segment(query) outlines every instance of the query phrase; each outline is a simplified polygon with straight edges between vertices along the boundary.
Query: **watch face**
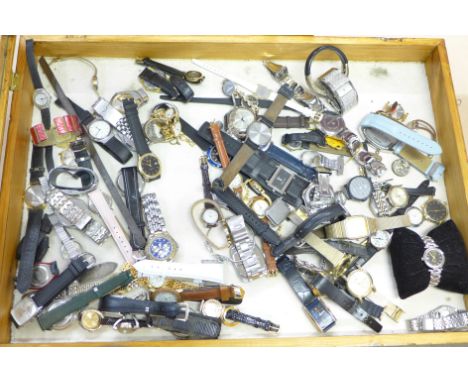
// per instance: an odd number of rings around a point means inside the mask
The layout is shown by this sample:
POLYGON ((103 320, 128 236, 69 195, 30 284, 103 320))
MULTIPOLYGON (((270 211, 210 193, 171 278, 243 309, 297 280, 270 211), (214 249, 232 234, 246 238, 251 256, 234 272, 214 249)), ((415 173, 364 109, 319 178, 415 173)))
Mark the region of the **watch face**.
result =
POLYGON ((36 89, 33 95, 33 101, 36 106, 40 109, 44 109, 50 106, 51 98, 51 97, 48 92, 44 89, 42 88, 38 88, 40 89, 36 89))
POLYGON ((267 182, 267 183, 272 189, 272 190, 282 194, 285 192, 289 185, 292 181, 295 175, 292 171, 281 165, 280 165, 275 172, 267 182))
POLYGON ((435 248, 431 249, 427 249, 424 253, 423 258, 422 258, 428 267, 435 269, 436 268, 441 268, 445 262, 445 256, 443 252, 439 249, 438 248, 435 248))
POLYGON ((33 271, 33 275, 32 282, 31 284, 33 288, 35 288, 39 289, 47 285, 54 277, 48 265, 42 264, 34 267, 33 271))
POLYGON ((162 261, 167 261, 172 259, 177 251, 177 245, 176 243, 169 234, 160 232, 150 236, 147 243, 145 250, 146 253, 150 259, 162 261))
POLYGON ((231 80, 225 79, 224 81, 223 79, 222 88, 223 94, 227 96, 227 97, 231 97, 235 90, 235 85, 231 80))
POLYGON ((210 227, 216 226, 219 220, 219 215, 218 211, 214 208, 207 208, 203 211, 202 215, 202 219, 205 224, 210 227))
POLYGON ((149 180, 153 180, 159 178, 161 169, 159 160, 155 155, 151 153, 143 154, 139 159, 139 169, 145 179, 149 180))
POLYGON ((80 315, 80 325, 85 329, 89 331, 93 331, 99 329, 101 326, 101 321, 103 318, 103 314, 99 311, 90 309, 88 310, 84 310, 80 315))
POLYGON ((346 127, 344 120, 341 117, 333 115, 328 114, 324 114, 320 122, 320 125, 323 130, 324 131, 329 134, 332 135, 338 134, 341 131, 346 127))
POLYGON ((88 130, 89 133, 92 138, 98 141, 102 140, 108 137, 111 133, 111 127, 109 123, 103 120, 95 120, 89 125, 88 130))
POLYGON ((264 217, 266 213, 266 210, 270 207, 270 203, 265 199, 261 197, 252 202, 250 206, 253 211, 260 217, 264 217))
POLYGON ((409 172, 410 170, 410 166, 408 162, 403 159, 398 159, 393 162, 391 166, 392 170, 397 176, 402 177, 406 176, 409 172))
POLYGON ((45 207, 45 196, 41 186, 39 185, 33 185, 29 187, 28 187, 25 192, 25 202, 29 209, 40 209, 45 207))
POLYGON ((197 84, 203 81, 204 77, 205 78, 201 72, 191 70, 193 71, 187 71, 184 75, 184 79, 189 82, 197 84))
POLYGON ((240 138, 245 138, 247 131, 248 127, 255 121, 255 117, 254 113, 250 110, 246 108, 240 107, 235 109, 229 113, 228 124, 228 129, 232 131, 234 134, 240 138))
POLYGON ((400 208, 406 207, 408 204, 409 200, 409 196, 407 191, 403 187, 397 186, 392 186, 389 190, 387 194, 388 199, 390 203, 393 207, 400 208))
POLYGON ((439 224, 447 218, 448 214, 448 210, 445 204, 441 201, 437 199, 431 199, 425 203, 424 207, 424 212, 425 216, 428 220, 439 224))
POLYGON ((391 234, 387 231, 377 231, 370 236, 370 241, 373 246, 377 249, 382 249, 387 248, 389 244, 391 239, 391 234))
POLYGON ((419 208, 415 207, 409 207, 405 212, 405 213, 408 217, 410 221, 413 226, 419 226, 424 221, 424 217, 423 213, 419 208))
POLYGON ((368 296, 372 293, 374 288, 373 286, 373 282, 372 278, 369 273, 361 269, 356 270, 351 272, 346 278, 347 288, 351 295, 359 299, 362 299, 368 296))
POLYGON ((161 291, 156 291, 154 295, 153 300, 157 302, 177 302, 178 300, 178 293, 174 291, 170 290, 159 290, 161 291))
POLYGON ((372 192, 372 183, 370 179, 364 176, 357 176, 351 179, 347 185, 347 190, 349 194, 350 198, 360 201, 364 201, 368 199, 372 192))
POLYGON ((270 144, 272 137, 272 129, 264 123, 259 121, 255 121, 247 128, 247 133, 248 139, 256 145, 261 149, 266 148, 270 144))
POLYGON ((234 190, 234 191, 239 189, 242 187, 243 181, 242 176, 239 174, 237 174, 234 178, 232 182, 230 183, 229 187, 234 190))
POLYGON ((210 299, 203 302, 201 308, 201 313, 206 316, 217 318, 219 318, 223 315, 224 309, 224 307, 222 303, 217 300, 211 299, 210 299))
POLYGON ((147 139, 154 143, 160 143, 165 141, 165 139, 161 131, 160 123, 157 119, 152 118, 145 123, 144 128, 144 133, 147 139))

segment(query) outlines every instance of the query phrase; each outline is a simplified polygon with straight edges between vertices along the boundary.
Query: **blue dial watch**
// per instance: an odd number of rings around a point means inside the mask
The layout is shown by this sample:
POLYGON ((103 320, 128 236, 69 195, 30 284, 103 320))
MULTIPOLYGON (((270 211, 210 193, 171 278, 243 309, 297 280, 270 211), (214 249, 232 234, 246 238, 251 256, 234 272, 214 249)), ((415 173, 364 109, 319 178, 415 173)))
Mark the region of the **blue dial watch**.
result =
POLYGON ((167 231, 164 219, 155 193, 150 193, 142 196, 142 204, 146 222, 146 224, 149 234, 145 250, 145 255, 150 259, 160 261, 169 261, 173 259, 178 249, 177 243, 167 231))

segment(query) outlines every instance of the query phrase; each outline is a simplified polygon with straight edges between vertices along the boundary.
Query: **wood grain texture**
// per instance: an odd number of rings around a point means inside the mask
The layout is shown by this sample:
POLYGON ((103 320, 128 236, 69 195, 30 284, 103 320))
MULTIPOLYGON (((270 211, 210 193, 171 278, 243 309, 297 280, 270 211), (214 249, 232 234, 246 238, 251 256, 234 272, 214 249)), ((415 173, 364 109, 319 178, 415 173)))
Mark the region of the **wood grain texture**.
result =
MULTIPOLYGON (((36 346, 49 346, 72 347, 94 346, 117 347, 123 346, 132 347, 198 347, 202 346, 217 347, 265 347, 280 346, 284 347, 307 346, 327 347, 348 346, 400 346, 404 345, 411 346, 433 346, 449 344, 458 345, 468 344, 468 332, 453 332, 451 333, 425 333, 403 334, 378 334, 374 335, 318 336, 290 338, 266 338, 244 339, 202 340, 147 341, 115 342, 60 343, 47 344, 49 343, 33 344, 36 346)), ((29 344, 4 344, 1 346, 32 346, 29 344)))
POLYGON ((12 116, 8 133, 8 143, 6 147, 4 170, 0 200, 0 342, 7 342, 10 338, 10 321, 9 316, 13 297, 14 279, 16 271, 16 249, 20 234, 26 174, 28 166, 28 154, 30 142, 29 130, 33 110, 32 97, 33 88, 27 68, 25 46, 24 39, 21 39, 19 48, 17 66, 17 71, 20 75, 17 89, 14 93, 11 112, 12 116))
MULTIPOLYGON (((467 162, 447 55, 443 41, 438 39, 389 39, 367 38, 339 38, 304 36, 103 36, 33 36, 37 43, 35 50, 37 55, 60 56, 71 56, 76 55, 110 57, 135 57, 148 55, 154 57, 171 58, 260 59, 267 57, 275 57, 279 59, 304 59, 313 48, 323 44, 333 44, 343 49, 351 60, 375 61, 425 61, 435 117, 441 144, 444 150, 443 161, 447 169, 445 178, 451 212, 464 237, 468 241, 468 175, 467 162)), ((0 342, 7 346, 27 346, 27 344, 10 344, 10 326, 9 313, 12 301, 13 279, 16 265, 15 252, 20 233, 22 204, 28 162, 29 134, 33 106, 31 98, 32 86, 26 64, 25 49, 25 37, 21 38, 17 70, 21 76, 13 101, 13 111, 8 140, 16 144, 7 146, 5 170, 0 201, 0 342)), ((340 336, 317 336, 298 338, 272 338, 207 341, 165 341, 34 344, 38 346, 341 346, 378 346, 468 344, 468 332, 434 333, 340 336)))
MULTIPOLYGON (((324 44, 332 44, 343 50, 350 60, 373 61, 426 61, 441 39, 412 39, 360 38, 300 36, 31 36, 36 42, 36 51, 38 55, 55 56, 72 56, 133 57, 181 58, 218 59, 264 59, 268 58, 289 59, 305 59, 312 50, 324 44)), ((318 59, 337 59, 332 53, 326 52, 319 55, 318 59)))
POLYGON ((3 148, 4 138, 4 134, 6 123, 7 110, 10 86, 13 74, 12 72, 12 68, 14 56, 15 44, 15 36, 1 36, 0 39, 0 148, 3 148))
MULTIPOLYGON (((465 247, 468 239, 468 163, 462 127, 459 115, 458 107, 452 81, 448 57, 445 45, 443 40, 434 51, 426 63, 426 69, 439 142, 443 148, 442 159, 446 169, 444 178, 451 217, 456 224, 465 240, 465 247)), ((468 300, 465 296, 465 304, 468 308, 468 300)))

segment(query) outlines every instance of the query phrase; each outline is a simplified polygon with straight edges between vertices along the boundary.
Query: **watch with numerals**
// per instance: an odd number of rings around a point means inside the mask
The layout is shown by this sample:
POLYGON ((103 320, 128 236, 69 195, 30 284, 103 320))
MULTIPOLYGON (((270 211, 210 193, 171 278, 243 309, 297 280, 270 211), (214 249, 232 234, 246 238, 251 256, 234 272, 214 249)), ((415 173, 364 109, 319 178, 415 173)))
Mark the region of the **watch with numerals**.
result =
POLYGON ((388 217, 370 218, 363 216, 350 216, 341 221, 332 224, 325 227, 325 233, 328 238, 347 239, 357 239, 366 237, 375 232, 381 230, 386 230, 415 225, 417 223, 415 217, 406 213, 405 215, 400 215, 388 217))
POLYGON ((242 215, 236 215, 225 220, 231 236, 233 245, 230 248, 231 257, 234 265, 240 277, 249 281, 268 274, 263 254, 259 248, 256 245, 253 237, 247 228, 244 219, 242 215))
POLYGON ((124 99, 123 104, 125 111, 126 118, 128 122, 138 156, 139 154, 137 167, 140 173, 147 182, 160 178, 161 174, 161 166, 158 157, 152 153, 146 141, 138 114, 137 106, 132 99, 124 99))
POLYGON ((173 259, 177 252, 178 246, 176 242, 167 231, 164 219, 155 193, 150 193, 142 196, 142 205, 149 234, 145 250, 146 256, 150 259, 161 261, 169 261, 173 259))
POLYGON ((228 187, 234 178, 248 161, 253 156, 257 150, 265 151, 270 145, 272 137, 272 127, 276 119, 288 100, 292 98, 293 94, 293 90, 287 85, 283 85, 279 90, 277 96, 271 105, 263 115, 250 124, 247 130, 247 139, 236 154, 227 168, 225 168, 221 177, 224 190, 228 187))

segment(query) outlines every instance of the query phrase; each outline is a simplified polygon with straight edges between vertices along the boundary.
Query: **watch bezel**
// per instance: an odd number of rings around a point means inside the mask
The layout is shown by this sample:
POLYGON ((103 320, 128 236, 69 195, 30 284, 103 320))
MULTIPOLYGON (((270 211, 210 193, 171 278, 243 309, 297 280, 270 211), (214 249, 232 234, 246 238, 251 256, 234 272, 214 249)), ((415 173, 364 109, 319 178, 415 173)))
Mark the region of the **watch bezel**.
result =
POLYGON ((449 215, 449 211, 447 205, 442 201, 438 199, 434 198, 428 200, 424 203, 422 207, 422 211, 424 218, 425 219, 431 222, 438 224, 440 224, 447 219, 449 215), (437 203, 445 208, 445 213, 443 218, 438 220, 433 218, 431 215, 431 212, 429 212, 429 207, 431 203, 437 203))
POLYGON ((52 100, 52 98, 48 91, 44 88, 38 88, 37 90, 36 88, 33 94, 33 102, 35 106, 42 110, 49 108, 52 100), (41 94, 46 95, 48 100, 46 105, 40 106, 36 101, 36 97, 41 94))
POLYGON ((442 269, 442 268, 446 261, 445 254, 440 248, 427 248, 424 252, 422 258, 421 258, 428 268, 433 269, 442 269), (439 263, 435 263, 435 264, 431 262, 429 255, 430 252, 436 252, 441 256, 441 260, 439 263))
POLYGON ((88 133, 92 140, 97 142, 104 143, 108 141, 113 135, 112 127, 110 123, 103 119, 94 119, 87 127, 87 129, 88 133), (91 132, 91 126, 97 123, 103 123, 107 125, 109 129, 109 132, 106 136, 102 138, 98 138, 94 136, 91 132))
POLYGON ((160 231, 151 234, 148 236, 147 243, 144 250, 146 257, 151 260, 162 261, 172 261, 175 256, 178 250, 178 244, 170 234, 166 231, 160 231), (172 251, 170 253, 167 257, 163 259, 154 257, 151 252, 151 246, 152 242, 159 238, 163 238, 167 240, 171 243, 172 247, 172 251))
MULTIPOLYGON (((358 268, 349 273, 346 277, 346 286, 349 293, 354 297, 360 300, 361 300, 367 297, 374 292, 374 283, 372 277, 369 272, 366 271, 362 269, 358 268), (351 284, 353 280, 353 277, 357 274, 365 274, 369 284, 367 287, 367 293, 359 293, 357 292, 355 287, 351 284)), ((358 288, 361 289, 361 287, 358 288)))
POLYGON ((151 152, 138 156, 137 168, 140 174, 141 174, 145 181, 149 181, 158 179, 161 175, 161 163, 159 159, 156 155, 151 152), (153 157, 157 160, 159 165, 159 169, 157 173, 155 174, 148 174, 143 168, 142 163, 146 157, 153 157))

